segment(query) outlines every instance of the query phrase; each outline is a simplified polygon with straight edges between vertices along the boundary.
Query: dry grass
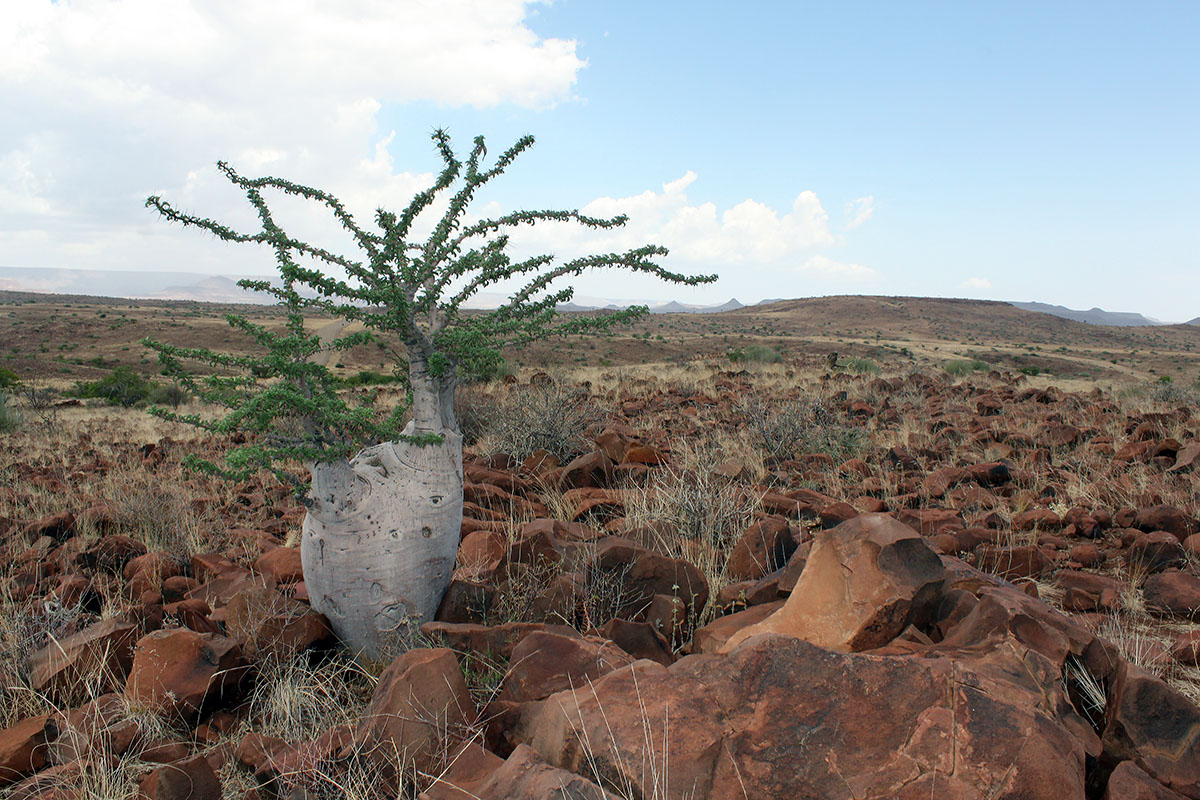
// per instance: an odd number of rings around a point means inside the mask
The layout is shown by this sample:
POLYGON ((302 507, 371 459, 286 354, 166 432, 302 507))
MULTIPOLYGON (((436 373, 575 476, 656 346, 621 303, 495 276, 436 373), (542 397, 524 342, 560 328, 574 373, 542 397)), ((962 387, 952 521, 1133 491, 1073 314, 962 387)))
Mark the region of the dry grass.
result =
POLYGON ((672 464, 658 468, 648 486, 631 488, 627 493, 626 514, 627 524, 653 531, 656 548, 667 555, 687 560, 699 569, 709 584, 710 602, 708 608, 692 610, 701 624, 715 616, 715 597, 728 582, 726 563, 729 551, 753 521, 757 502, 737 484, 715 473, 715 468, 726 459, 726 454, 711 442, 692 443, 680 442, 674 447, 672 464))
POLYGON ((564 464, 589 448, 588 429, 599 417, 588 392, 574 387, 564 381, 552 379, 539 385, 515 385, 496 389, 494 407, 481 427, 480 448, 487 453, 504 453, 520 461, 540 450, 553 454, 564 464))

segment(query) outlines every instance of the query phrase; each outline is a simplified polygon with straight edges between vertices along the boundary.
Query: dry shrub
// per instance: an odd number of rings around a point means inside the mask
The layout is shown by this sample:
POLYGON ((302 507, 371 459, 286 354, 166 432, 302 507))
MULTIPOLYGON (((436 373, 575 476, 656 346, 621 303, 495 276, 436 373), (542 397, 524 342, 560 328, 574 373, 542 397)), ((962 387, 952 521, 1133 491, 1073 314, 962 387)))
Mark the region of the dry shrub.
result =
POLYGON ((260 662, 254 688, 249 701, 249 716, 256 732, 294 742, 315 738, 333 726, 356 721, 369 701, 375 682, 371 675, 344 651, 339 650, 327 655, 299 653, 280 658, 267 658, 260 662))
POLYGON ((50 600, 33 603, 17 603, 5 598, 0 600, 0 728, 9 727, 21 719, 47 712, 51 707, 50 701, 29 686, 28 658, 55 640, 68 634, 84 614, 80 606, 65 606, 50 600))
POLYGON ((183 561, 192 553, 212 549, 208 537, 217 526, 212 526, 186 502, 193 492, 174 485, 160 475, 134 471, 109 474, 101 491, 115 512, 115 522, 123 533, 142 542, 151 551, 163 552, 183 561))
POLYGON ((778 461, 796 457, 806 453, 825 453, 837 459, 844 459, 855 455, 865 447, 867 440, 865 432, 860 428, 843 424, 835 407, 826 399, 819 395, 806 395, 793 399, 766 399, 752 394, 738 405, 738 414, 745 422, 750 437, 769 460, 778 461))
POLYGON ((729 582, 725 571, 728 552, 753 521, 757 502, 747 495, 741 487, 715 472, 715 468, 725 460, 724 453, 708 443, 691 444, 684 442, 674 447, 672 464, 657 468, 647 486, 629 489, 626 503, 627 524, 653 531, 655 548, 667 555, 687 560, 698 568, 705 577, 710 589, 710 608, 693 610, 699 621, 704 622, 713 616, 713 601, 720 590, 729 582))
POLYGON ((570 387, 558 381, 546 381, 535 385, 512 386, 498 398, 494 410, 488 416, 484 429, 488 450, 493 453, 506 453, 521 461, 538 450, 553 454, 564 464, 589 448, 588 429, 600 417, 586 389, 570 387))

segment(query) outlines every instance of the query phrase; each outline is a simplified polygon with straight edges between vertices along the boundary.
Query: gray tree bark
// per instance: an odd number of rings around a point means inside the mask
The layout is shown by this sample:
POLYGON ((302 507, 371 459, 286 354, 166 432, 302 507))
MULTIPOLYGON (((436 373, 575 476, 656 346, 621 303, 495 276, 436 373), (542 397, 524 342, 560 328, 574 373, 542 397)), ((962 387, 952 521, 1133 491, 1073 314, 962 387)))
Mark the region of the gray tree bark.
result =
MULTIPOLYGON (((304 523, 301 550, 304 575, 313 608, 325 614, 338 636, 350 648, 369 657, 378 655, 384 642, 393 633, 407 634, 414 625, 433 619, 451 579, 460 535, 463 505, 462 436, 456 429, 441 428, 443 443, 422 446, 404 442, 389 442, 367 448, 352 460, 313 464, 312 502, 304 523)), ((410 423, 406 435, 431 428, 410 423)))

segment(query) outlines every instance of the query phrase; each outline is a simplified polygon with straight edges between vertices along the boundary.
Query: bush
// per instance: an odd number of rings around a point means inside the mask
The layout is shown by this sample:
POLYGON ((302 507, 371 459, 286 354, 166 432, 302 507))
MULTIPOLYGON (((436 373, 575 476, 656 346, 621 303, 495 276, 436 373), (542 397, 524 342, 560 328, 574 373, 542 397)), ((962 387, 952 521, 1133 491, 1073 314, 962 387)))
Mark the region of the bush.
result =
POLYGON ((516 374, 516 368, 509 364, 500 356, 495 359, 473 363, 464 361, 459 366, 459 377, 460 383, 465 385, 502 380, 516 374))
POLYGON ((190 398, 187 392, 179 383, 172 383, 168 385, 154 385, 148 395, 147 400, 154 405, 171 406, 176 409, 190 398))
POLYGON ((764 345, 751 345, 745 349, 744 358, 745 362, 760 363, 778 363, 782 361, 782 357, 780 353, 771 347, 764 345))
POLYGON ((764 401, 756 396, 741 403, 740 411, 747 421, 747 429, 752 439, 769 460, 779 461, 808 453, 825 453, 837 459, 844 459, 855 455, 866 446, 866 435, 862 429, 842 424, 835 409, 820 398, 801 398, 789 401, 764 401))
POLYGON ((878 375, 881 371, 881 367, 874 361, 868 358, 858 357, 853 357, 846 360, 841 366, 848 372, 859 375, 878 375))
POLYGON ((1169 380, 1165 381, 1160 380, 1150 385, 1148 394, 1154 400, 1162 403, 1174 405, 1193 405, 1200 406, 1200 381, 1189 385, 1177 384, 1169 380))
POLYGON ((0 433, 8 433, 17 429, 21 423, 21 418, 17 411, 9 405, 10 396, 5 392, 0 391, 0 433))
POLYGON ((981 371, 989 369, 989 365, 985 362, 979 360, 963 359, 957 359, 946 362, 943 369, 950 375, 957 378, 961 378, 977 371, 981 371))
POLYGON ((1026 366, 1024 367, 1020 367, 1018 371, 1023 374, 1029 376, 1038 376, 1041 372, 1041 368, 1034 366, 1026 366))
POLYGON ((5 390, 15 388, 19 383, 19 379, 15 372, 5 367, 0 367, 0 390, 5 390))
POLYGON ((347 378, 341 379, 340 384, 347 387, 353 387, 373 385, 384 385, 402 382, 404 381, 404 377, 394 374, 385 374, 369 370, 365 370, 347 378))
POLYGON ((586 391, 567 387, 553 381, 546 381, 538 385, 515 386, 499 400, 483 427, 492 452, 503 452, 520 461, 542 449, 556 457, 564 464, 588 449, 587 428, 598 416, 586 391))
POLYGON ((154 388, 154 384, 144 378, 129 367, 119 366, 108 375, 96 381, 76 383, 73 394, 82 398, 101 398, 111 405, 132 406, 147 399, 154 388))

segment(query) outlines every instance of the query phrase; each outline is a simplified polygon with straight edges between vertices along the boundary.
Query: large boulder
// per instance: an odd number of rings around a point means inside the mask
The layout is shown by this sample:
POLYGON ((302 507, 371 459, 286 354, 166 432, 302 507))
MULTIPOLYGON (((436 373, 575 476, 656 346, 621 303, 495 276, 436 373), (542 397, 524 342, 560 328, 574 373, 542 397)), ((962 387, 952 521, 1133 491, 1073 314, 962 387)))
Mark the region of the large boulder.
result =
POLYGON ((497 700, 519 702, 541 699, 555 692, 584 685, 615 669, 626 666, 635 660, 618 646, 605 640, 545 631, 530 633, 512 650, 511 664, 497 700))
POLYGON ((242 589, 231 598, 225 610, 226 627, 230 635, 238 640, 244 652, 250 657, 286 658, 331 638, 333 634, 325 617, 306 604, 284 596, 276 590, 265 586, 252 585, 242 589))
POLYGON ((1184 796, 1165 787, 1132 762, 1124 761, 1119 764, 1109 777, 1103 800, 1184 800, 1184 796))
POLYGON ((411 649, 394 660, 380 676, 371 700, 354 735, 355 748, 376 766, 387 779, 397 785, 403 773, 414 768, 428 772, 460 742, 466 727, 475 717, 475 707, 453 651, 445 648, 427 649, 411 649))
POLYGON ((45 647, 30 656, 28 662, 31 686, 34 690, 45 692, 62 702, 72 703, 88 692, 103 694, 121 686, 132 664, 133 648, 138 632, 134 624, 107 618, 65 638, 52 641, 45 647))
POLYGON ((944 580, 945 570, 939 557, 914 529, 885 514, 863 514, 817 536, 797 583, 783 608, 760 622, 747 627, 730 637, 723 649, 727 651, 751 637, 763 633, 780 633, 801 638, 819 646, 844 651, 864 651, 885 645, 911 624, 924 622, 931 614, 944 580))
POLYGON ((1200 615, 1200 578, 1187 572, 1161 572, 1150 576, 1143 585, 1143 592, 1148 609, 1156 613, 1194 618, 1200 615))
POLYGON ((42 768, 47 762, 48 744, 57 734, 57 726, 50 716, 44 714, 20 721, 15 725, 0 731, 0 787, 7 785, 42 768))
POLYGON ((1200 707, 1155 676, 1137 667, 1124 663, 1108 693, 1107 725, 1103 733, 1104 757, 1108 762, 1132 761, 1142 770, 1162 784, 1192 800, 1200 799, 1200 707))
POLYGON ((588 686, 527 705, 510 733, 512 744, 528 744, 548 763, 586 775, 598 774, 603 784, 630 787, 631 796, 673 798, 777 797, 938 798, 1022 797, 1031 800, 1084 800, 1085 756, 1095 749, 1095 733, 1070 709, 1057 667, 1037 653, 1007 644, 959 660, 846 653, 824 649, 794 637, 765 634, 753 637, 725 655, 692 655, 667 668, 644 660, 611 673, 588 686))
POLYGON ((186 718, 195 717, 203 707, 236 687, 246 675, 246 662, 236 641, 217 634, 207 633, 203 634, 184 628, 157 631, 142 638, 135 648, 132 668, 126 682, 125 697, 136 706, 186 718))

